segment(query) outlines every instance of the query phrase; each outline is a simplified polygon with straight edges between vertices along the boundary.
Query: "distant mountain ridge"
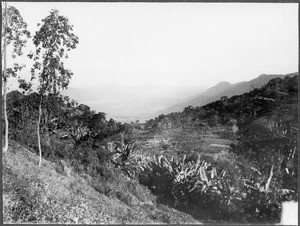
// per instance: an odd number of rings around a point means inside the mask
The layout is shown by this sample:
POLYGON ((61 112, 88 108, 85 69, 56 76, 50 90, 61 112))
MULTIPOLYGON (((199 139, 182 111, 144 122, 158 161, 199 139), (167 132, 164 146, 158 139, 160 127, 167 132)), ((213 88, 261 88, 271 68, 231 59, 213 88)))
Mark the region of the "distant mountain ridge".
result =
POLYGON ((287 76, 291 77, 299 74, 296 71, 295 73, 283 74, 263 74, 254 79, 249 81, 245 81, 234 84, 224 81, 220 82, 215 86, 196 96, 188 101, 173 105, 161 111, 157 112, 155 116, 162 114, 168 114, 172 112, 176 112, 183 111, 185 107, 192 106, 201 106, 217 100, 223 96, 227 96, 229 98, 236 95, 240 95, 244 93, 248 92, 255 88, 259 88, 268 83, 271 79, 276 78, 283 78, 287 76))
POLYGON ((221 81, 223 82, 220 82, 216 85, 210 88, 204 92, 206 96, 207 95, 215 95, 215 93, 218 93, 224 91, 228 89, 232 86, 232 84, 226 81, 221 81))

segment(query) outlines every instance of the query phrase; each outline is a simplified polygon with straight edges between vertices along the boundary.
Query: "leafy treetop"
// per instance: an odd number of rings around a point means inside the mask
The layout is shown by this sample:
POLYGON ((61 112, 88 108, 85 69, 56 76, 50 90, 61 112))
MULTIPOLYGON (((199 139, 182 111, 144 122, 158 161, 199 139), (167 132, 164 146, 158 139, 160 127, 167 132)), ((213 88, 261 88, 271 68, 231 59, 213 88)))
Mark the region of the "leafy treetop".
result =
MULTIPOLYGON (((30 38, 30 33, 27 29, 27 25, 20 13, 16 8, 12 6, 8 6, 6 10, 3 7, 2 12, 2 31, 1 29, 2 49, 1 56, 2 58, 5 49, 4 46, 12 46, 11 56, 14 60, 17 56, 21 56, 23 54, 22 50, 26 45, 28 38, 30 38), (4 43, 4 35, 6 35, 6 43, 4 43), (6 20, 3 18, 7 18, 7 27, 6 24, 6 20)), ((14 63, 13 67, 7 68, 5 74, 3 74, 2 78, 5 82, 8 76, 16 77, 18 72, 25 66, 17 63, 14 63)))
MULTIPOLYGON (((55 9, 50 11, 50 15, 43 19, 41 24, 37 24, 40 28, 33 37, 33 42, 36 47, 35 53, 31 53, 27 56, 35 61, 31 70, 32 75, 31 80, 32 81, 38 77, 39 85, 38 90, 42 95, 46 92, 51 93, 57 93, 58 90, 67 88, 70 80, 73 74, 70 70, 65 68, 64 62, 61 60, 68 58, 67 52, 76 48, 79 39, 73 32, 73 25, 71 25, 66 17, 59 15, 59 11, 55 9)), ((31 84, 23 81, 22 86, 25 90, 31 89, 31 84)))

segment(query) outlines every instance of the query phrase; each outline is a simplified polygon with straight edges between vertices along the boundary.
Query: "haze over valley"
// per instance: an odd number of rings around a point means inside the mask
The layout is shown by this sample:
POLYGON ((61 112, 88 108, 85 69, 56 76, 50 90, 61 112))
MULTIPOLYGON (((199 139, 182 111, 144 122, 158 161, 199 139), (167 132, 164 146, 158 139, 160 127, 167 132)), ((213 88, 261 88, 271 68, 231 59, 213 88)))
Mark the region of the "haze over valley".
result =
POLYGON ((202 92, 205 88, 197 87, 174 87, 143 85, 145 86, 132 86, 110 85, 103 86, 99 85, 99 87, 83 88, 70 88, 61 93, 68 95, 79 103, 85 104, 89 106, 94 110, 106 113, 108 118, 112 118, 118 121, 125 122, 129 122, 138 120, 143 121, 149 119, 149 117, 157 112, 170 106, 176 104, 186 101, 190 97, 202 92))
POLYGON ((270 80, 277 77, 283 78, 288 75, 292 76, 298 73, 291 73, 293 74, 275 75, 269 75, 263 74, 249 81, 243 81, 238 83, 232 84, 226 81, 221 81, 214 86, 205 88, 205 81, 203 82, 203 86, 195 87, 178 87, 154 85, 132 86, 124 86, 116 84, 85 88, 70 88, 62 91, 62 94, 69 96, 78 102, 90 106, 92 110, 95 110, 101 112, 105 112, 107 117, 122 122, 126 122, 128 123, 138 121, 143 122, 152 118, 156 117, 161 114, 167 114, 173 112, 183 111, 185 107, 192 106, 201 106, 217 100, 223 96, 227 96, 229 98, 234 95, 242 94, 250 91, 255 88, 259 88, 264 85, 270 80))

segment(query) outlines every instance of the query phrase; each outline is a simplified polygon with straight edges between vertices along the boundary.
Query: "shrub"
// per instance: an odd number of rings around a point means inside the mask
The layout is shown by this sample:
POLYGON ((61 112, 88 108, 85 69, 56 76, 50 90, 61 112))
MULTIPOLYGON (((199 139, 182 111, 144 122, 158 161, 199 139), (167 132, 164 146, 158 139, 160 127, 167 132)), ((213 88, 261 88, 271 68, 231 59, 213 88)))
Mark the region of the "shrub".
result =
POLYGON ((246 222, 275 222, 279 221, 280 206, 282 201, 290 198, 295 194, 293 191, 281 188, 276 181, 276 174, 274 166, 269 170, 268 174, 262 174, 244 159, 236 157, 233 154, 228 161, 208 163, 202 160, 199 155, 197 161, 191 161, 187 162, 185 158, 181 159, 175 158, 168 159, 163 156, 156 156, 150 157, 144 160, 143 170, 139 174, 140 183, 146 185, 154 194, 158 196, 158 201, 169 205, 191 214, 195 217, 201 219, 203 212, 207 213, 207 221, 246 222), (238 165, 237 161, 242 161, 238 165))
POLYGON ((230 151, 246 159, 262 173, 264 174, 268 173, 269 169, 274 165, 276 172, 275 176, 279 187, 295 190, 297 189, 297 175, 298 161, 297 142, 297 131, 293 131, 293 123, 291 122, 278 119, 277 120, 271 119, 261 119, 254 121, 244 128, 239 131, 238 136, 238 145, 231 145, 231 149, 230 151))

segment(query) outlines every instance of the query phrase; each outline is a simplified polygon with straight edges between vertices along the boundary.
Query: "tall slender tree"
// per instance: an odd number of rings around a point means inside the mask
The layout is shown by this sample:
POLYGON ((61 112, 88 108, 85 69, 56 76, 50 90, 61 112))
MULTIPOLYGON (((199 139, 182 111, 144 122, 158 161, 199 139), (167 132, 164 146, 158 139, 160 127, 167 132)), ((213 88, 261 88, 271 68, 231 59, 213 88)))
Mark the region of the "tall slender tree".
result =
POLYGON ((16 62, 14 62, 13 66, 9 67, 7 65, 7 55, 8 47, 12 46, 11 56, 10 54, 11 59, 15 59, 17 56, 21 56, 23 54, 22 50, 25 46, 29 37, 30 37, 30 33, 27 29, 27 25, 24 21, 18 10, 12 6, 7 7, 7 2, 5 2, 4 12, 2 10, 2 29, 1 33, 2 45, 1 58, 3 61, 2 82, 3 86, 3 109, 5 124, 5 145, 3 149, 4 152, 7 152, 8 148, 8 122, 6 100, 8 86, 7 88, 8 77, 17 77, 18 73, 24 66, 16 62))
MULTIPOLYGON (((46 95, 58 93, 60 89, 66 89, 73 74, 70 70, 65 68, 63 59, 69 58, 67 52, 76 48, 79 39, 73 32, 73 25, 70 24, 67 18, 59 14, 59 10, 53 9, 47 17, 43 19, 41 24, 38 24, 39 29, 33 37, 33 42, 36 47, 35 52, 27 55, 34 60, 33 68, 31 70, 32 75, 29 84, 32 84, 34 80, 38 80, 38 92, 40 96, 39 111, 39 115, 37 123, 37 132, 39 153, 40 157, 39 166, 41 166, 42 156, 40 133, 40 125, 42 114, 43 97, 46 95)), ((22 84, 26 87, 27 82, 22 84)))

